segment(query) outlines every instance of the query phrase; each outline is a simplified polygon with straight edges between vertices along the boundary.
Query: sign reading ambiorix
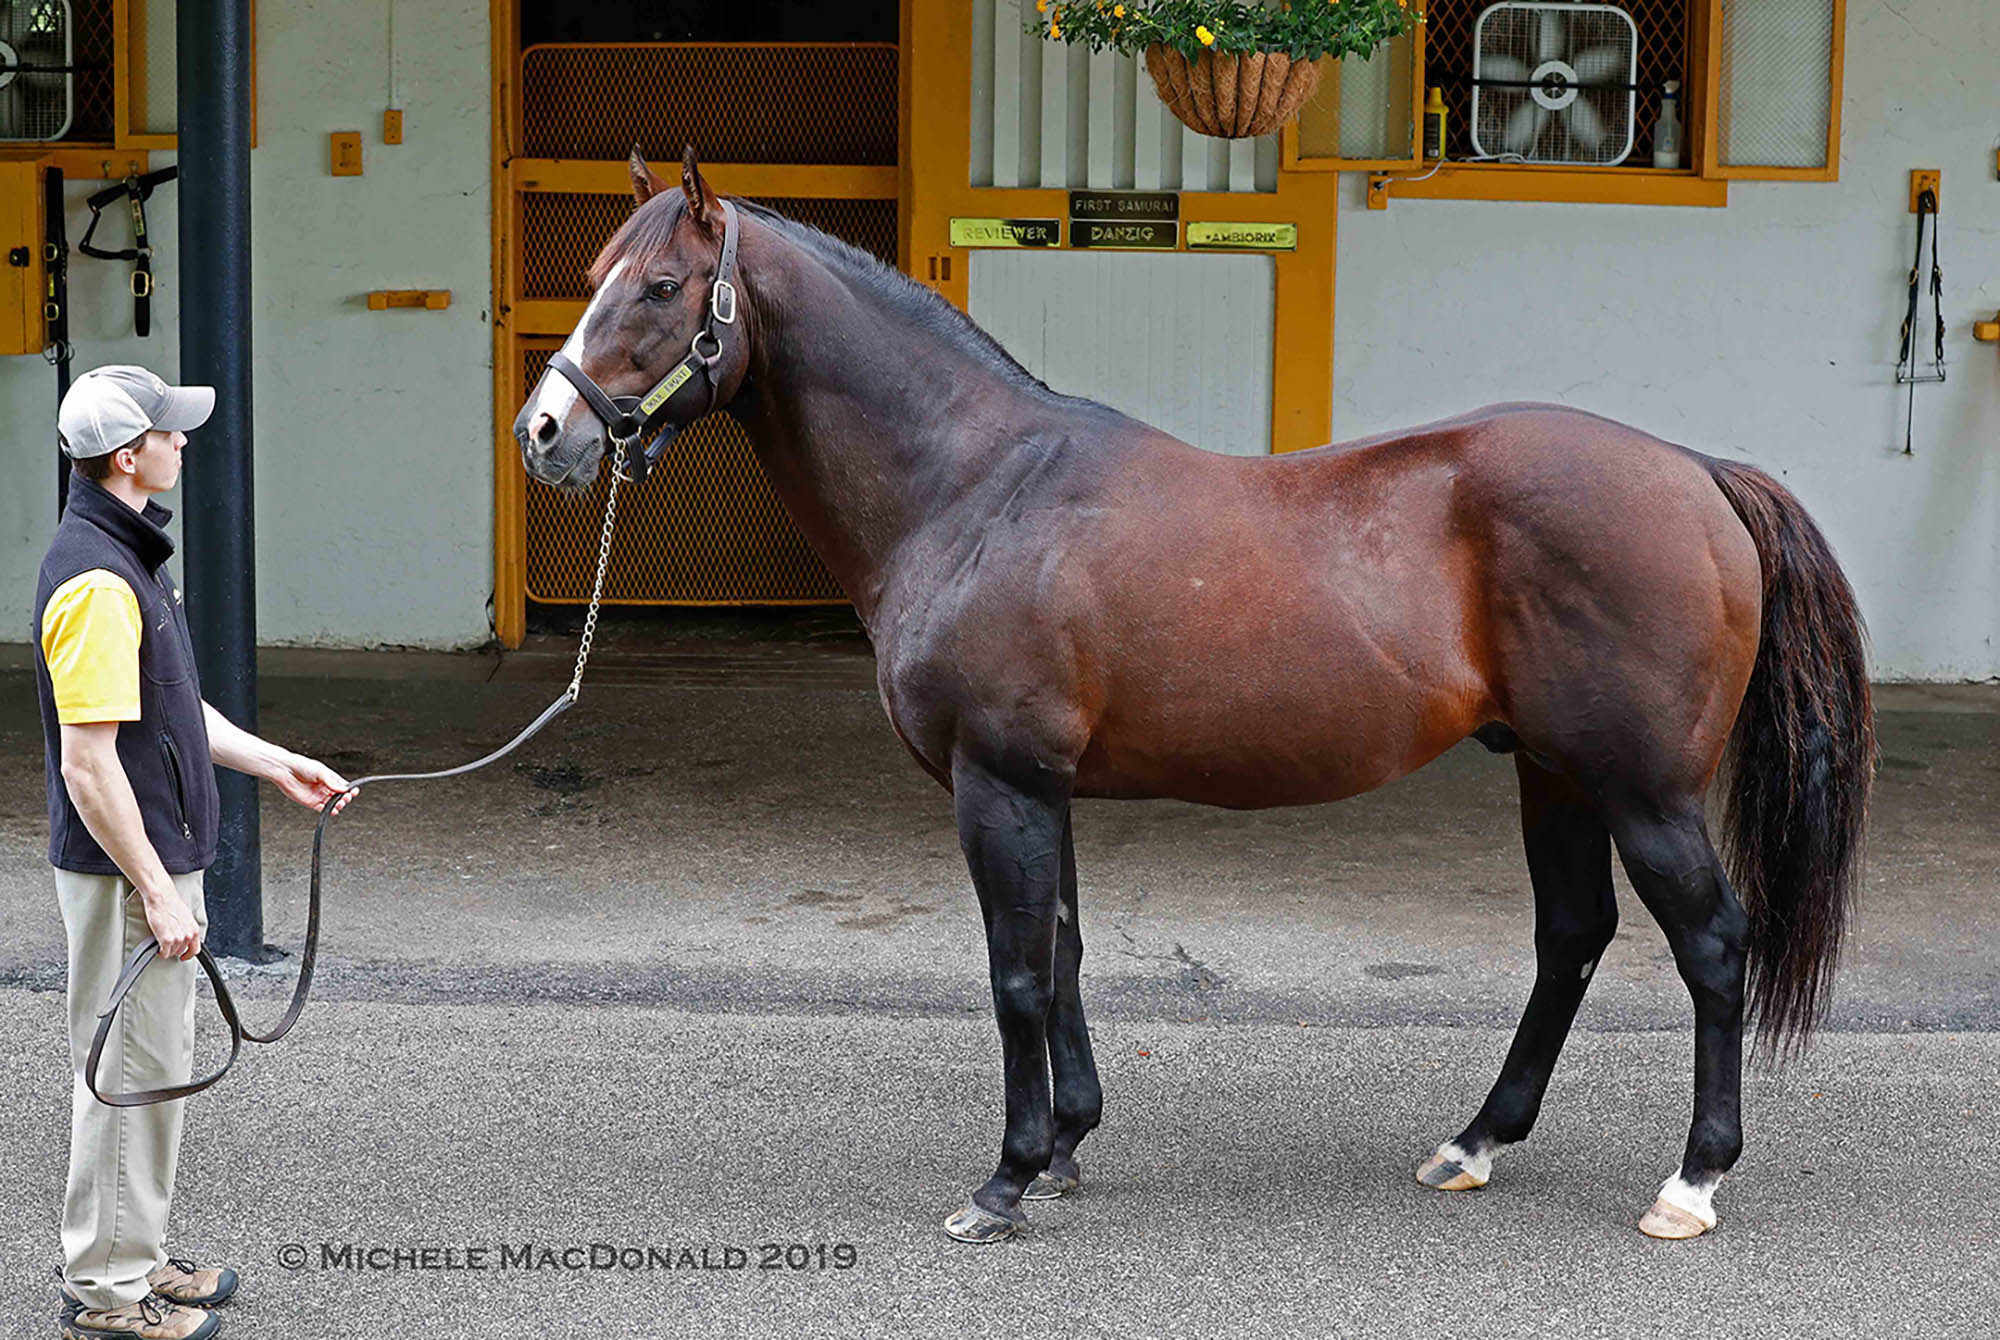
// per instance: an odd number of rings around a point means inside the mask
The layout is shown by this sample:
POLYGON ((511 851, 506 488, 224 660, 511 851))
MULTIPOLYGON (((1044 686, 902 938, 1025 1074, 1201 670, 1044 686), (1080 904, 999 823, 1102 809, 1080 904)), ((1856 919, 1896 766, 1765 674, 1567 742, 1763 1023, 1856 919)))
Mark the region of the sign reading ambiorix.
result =
POLYGON ((1249 222, 1190 222, 1187 226, 1187 246, 1191 249, 1280 250, 1295 250, 1298 242, 1297 224, 1291 223, 1249 222))

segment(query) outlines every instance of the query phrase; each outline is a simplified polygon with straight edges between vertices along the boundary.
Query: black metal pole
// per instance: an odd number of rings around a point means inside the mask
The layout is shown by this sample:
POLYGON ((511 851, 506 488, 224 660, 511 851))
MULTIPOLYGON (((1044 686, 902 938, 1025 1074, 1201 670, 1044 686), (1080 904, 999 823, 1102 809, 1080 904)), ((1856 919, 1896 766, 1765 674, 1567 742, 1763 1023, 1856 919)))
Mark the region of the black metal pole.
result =
MULTIPOLYGON (((67 263, 68 253, 64 194, 65 178, 61 169, 52 167, 43 170, 46 255, 43 268, 47 278, 47 336, 57 376, 57 400, 59 408, 71 385, 72 361, 69 340, 67 263)), ((58 443, 55 448, 57 479, 57 518, 66 506, 71 463, 58 443)))
MULTIPOLYGON (((188 612, 205 698, 246 731, 257 729, 257 705, 253 499, 249 105, 251 33, 248 0, 180 0, 177 11, 179 329, 181 382, 215 387, 216 410, 186 450, 181 510, 188 612)), ((258 795, 254 778, 219 769, 221 800, 220 848, 205 880, 210 946, 219 953, 264 959, 258 795)))

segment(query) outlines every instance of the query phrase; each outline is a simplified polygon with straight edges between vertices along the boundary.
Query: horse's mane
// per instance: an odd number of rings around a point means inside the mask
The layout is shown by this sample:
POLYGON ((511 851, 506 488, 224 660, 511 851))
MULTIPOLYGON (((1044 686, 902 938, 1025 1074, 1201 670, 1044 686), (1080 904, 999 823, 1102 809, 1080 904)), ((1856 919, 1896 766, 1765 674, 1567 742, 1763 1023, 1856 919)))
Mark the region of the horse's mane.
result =
MULTIPOLYGON (((956 347, 1003 380, 1069 401, 1029 373, 990 335, 953 304, 870 253, 758 203, 731 196, 733 206, 754 217, 824 264, 828 269, 914 327, 956 347)), ((589 269, 589 280, 594 290, 620 261, 634 258, 644 267, 665 253, 686 208, 686 197, 679 189, 667 189, 635 209, 607 243, 589 269)))

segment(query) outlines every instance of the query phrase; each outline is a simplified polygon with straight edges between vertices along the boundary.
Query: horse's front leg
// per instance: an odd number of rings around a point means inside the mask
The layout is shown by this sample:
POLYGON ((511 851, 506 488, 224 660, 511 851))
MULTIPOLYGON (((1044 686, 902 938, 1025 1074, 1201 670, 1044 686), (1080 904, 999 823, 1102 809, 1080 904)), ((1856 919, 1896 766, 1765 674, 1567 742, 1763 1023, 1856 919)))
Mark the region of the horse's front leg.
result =
POLYGON ((1074 1154, 1080 1141, 1100 1123, 1104 1098, 1080 999, 1079 971, 1083 948, 1079 921, 1072 816, 1064 824, 1057 939, 1055 949, 1055 992, 1048 1025, 1049 1056, 1053 1073, 1056 1129, 1052 1157, 1048 1168, 1037 1177, 1023 1199, 1053 1199, 1080 1185, 1080 1169, 1074 1154))
POLYGON ((1005 1131, 997 1170, 945 1224, 947 1233, 963 1242, 984 1243, 1011 1236, 1027 1221, 1020 1204, 1023 1193, 1051 1161, 1055 1138, 1048 1058, 1048 1021, 1055 993, 1055 960, 1062 844, 1068 809, 1068 784, 1051 785, 1046 774, 1026 784, 982 762, 961 758, 952 769, 957 826, 981 906, 987 937, 991 986, 1004 1057, 1005 1131))

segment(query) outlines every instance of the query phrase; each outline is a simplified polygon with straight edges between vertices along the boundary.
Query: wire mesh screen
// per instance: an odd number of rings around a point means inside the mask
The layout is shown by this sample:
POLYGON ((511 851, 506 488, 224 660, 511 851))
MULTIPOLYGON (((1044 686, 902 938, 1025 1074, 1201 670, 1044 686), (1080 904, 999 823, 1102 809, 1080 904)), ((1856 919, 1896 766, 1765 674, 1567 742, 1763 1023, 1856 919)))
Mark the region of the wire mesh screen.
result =
POLYGON ((895 46, 871 44, 620 45, 535 46, 522 55, 523 155, 531 157, 622 161, 636 143, 657 158, 678 158, 683 146, 692 145, 704 161, 771 164, 892 165, 898 161, 898 53, 895 46))
POLYGON ((177 6, 167 0, 140 0, 130 6, 132 37, 129 46, 139 66, 132 81, 131 127, 135 132, 174 135, 178 129, 177 73, 177 6))
POLYGON ((1826 167, 1831 109, 1831 62, 1835 0, 1726 0, 1723 6, 1721 78, 1719 96, 1719 154, 1724 165, 1812 168, 1826 167))
POLYGON ((112 0, 72 0, 73 53, 76 64, 86 67, 76 73, 74 117, 65 138, 74 142, 111 143, 115 132, 115 93, 112 69, 114 57, 114 17, 112 0))
MULTIPOLYGON (((1480 15, 1493 6, 1470 0, 1429 0, 1424 9, 1426 24, 1426 83, 1441 87, 1447 111, 1447 148, 1449 158, 1469 158, 1477 155, 1472 136, 1472 101, 1476 26, 1480 15)), ((1626 164, 1650 167, 1653 132, 1660 110, 1660 89, 1668 79, 1686 82, 1690 4, 1698 0, 1635 0, 1619 6, 1629 15, 1637 31, 1636 82, 1639 86, 1633 141, 1626 164)))
MULTIPOLYGON (((843 594, 790 521, 738 424, 723 413, 699 419, 677 438, 641 487, 622 486, 616 531, 607 569, 606 602, 629 604, 754 603, 841 603, 843 594)), ((584 603, 589 598, 610 475, 603 469, 591 489, 580 495, 565 494, 531 478, 527 481, 526 589, 531 598, 546 603, 584 603)), ((518 405, 539 378, 558 340, 523 341, 518 405)))
MULTIPOLYGON (((586 269, 604 243, 632 211, 630 195, 539 192, 527 192, 522 195, 521 295, 526 299, 581 300, 587 296, 586 269)), ((825 198, 767 198, 756 201, 869 252, 893 266, 897 256, 897 202, 893 200, 825 198)))
POLYGON ((1415 36, 1407 35, 1394 39, 1370 57, 1348 56, 1337 64, 1324 62, 1318 92, 1299 112, 1299 155, 1306 159, 1335 157, 1356 160, 1403 160, 1412 155, 1415 136, 1412 85, 1415 36))

